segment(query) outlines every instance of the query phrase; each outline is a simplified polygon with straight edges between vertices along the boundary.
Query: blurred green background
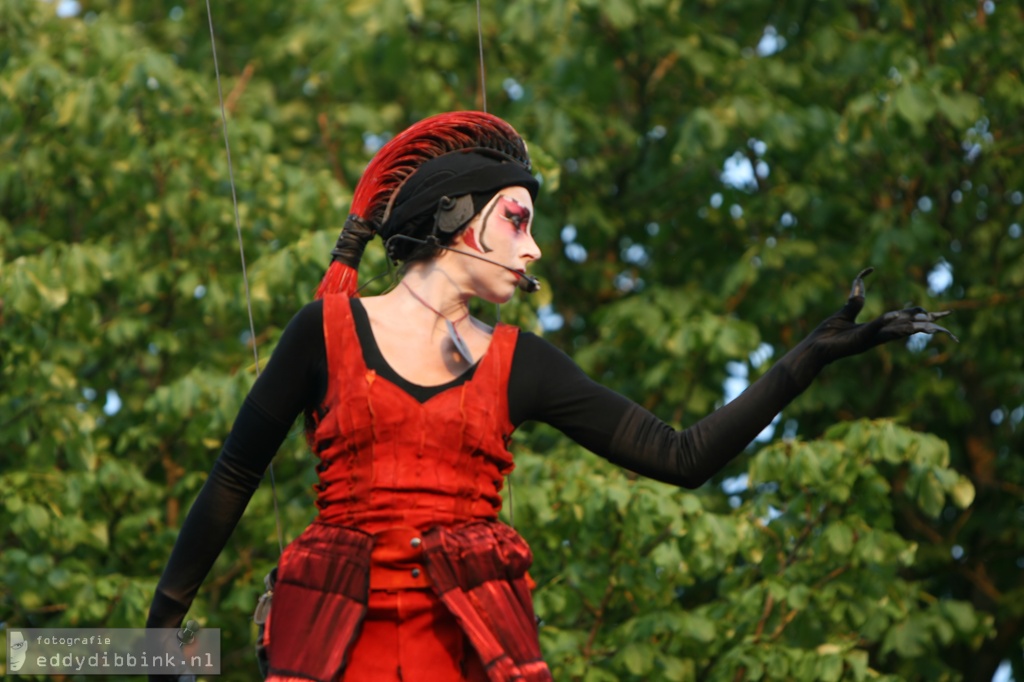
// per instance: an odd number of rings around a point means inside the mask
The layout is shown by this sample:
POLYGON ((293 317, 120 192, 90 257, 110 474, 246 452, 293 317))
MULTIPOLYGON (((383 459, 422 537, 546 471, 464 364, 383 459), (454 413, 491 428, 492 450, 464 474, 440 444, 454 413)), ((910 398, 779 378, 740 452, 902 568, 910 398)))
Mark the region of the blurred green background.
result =
MULTIPOLYGON (((874 265, 864 318, 911 304, 956 312, 947 322, 962 341, 916 337, 831 366, 750 451, 696 492, 630 477, 545 427, 524 427, 515 438, 514 523, 534 548, 542 645, 557 680, 1024 680, 1024 358, 1019 341, 1024 329, 1024 7, 1018 2, 840 0, 511 0, 482 3, 487 105, 524 133, 543 179, 535 231, 545 256, 536 268, 545 289, 501 308, 502 319, 545 334, 593 375, 679 427, 695 422, 756 377, 845 300, 850 280, 863 266, 874 265)), ((475 2, 443 0, 257 0, 212 3, 257 336, 249 334, 205 5, 197 0, 0 0, 0 622, 17 626, 140 627, 174 538, 254 377, 253 342, 265 363, 290 316, 312 297, 363 167, 382 143, 409 124, 439 111, 481 107, 475 2)), ((278 553, 270 485, 260 488, 190 614, 223 634, 225 680, 255 680, 251 611, 278 553)), ((312 520, 313 459, 297 426, 274 462, 286 541, 312 520)), ((361 268, 364 281, 387 270, 378 247, 372 247, 361 268)))

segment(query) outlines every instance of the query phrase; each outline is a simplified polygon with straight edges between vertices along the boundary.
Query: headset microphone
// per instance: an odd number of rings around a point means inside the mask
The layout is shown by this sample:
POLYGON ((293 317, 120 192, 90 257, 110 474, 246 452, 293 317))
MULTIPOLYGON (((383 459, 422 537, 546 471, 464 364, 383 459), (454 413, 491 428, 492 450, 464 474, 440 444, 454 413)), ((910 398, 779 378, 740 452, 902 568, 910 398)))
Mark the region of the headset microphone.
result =
POLYGON ((541 286, 539 280, 532 276, 513 270, 519 277, 517 288, 526 293, 534 293, 540 290, 541 286))
POLYGON ((501 263, 479 255, 456 249, 440 244, 436 237, 432 235, 426 239, 422 239, 400 234, 396 234, 389 238, 388 242, 394 239, 410 241, 421 244, 428 244, 458 254, 478 259, 509 271, 518 276, 517 288, 526 293, 534 293, 540 290, 541 285, 538 279, 501 263))

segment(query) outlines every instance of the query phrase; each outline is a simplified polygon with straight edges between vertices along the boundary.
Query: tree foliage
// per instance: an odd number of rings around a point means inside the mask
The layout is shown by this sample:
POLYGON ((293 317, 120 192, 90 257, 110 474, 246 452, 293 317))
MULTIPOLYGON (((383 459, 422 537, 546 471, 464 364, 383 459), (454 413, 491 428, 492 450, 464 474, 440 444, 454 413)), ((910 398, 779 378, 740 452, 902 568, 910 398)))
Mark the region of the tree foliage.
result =
MULTIPOLYGON (((1015 338, 1024 328, 1024 129, 1020 55, 1024 12, 1010 4, 620 0, 520 0, 483 4, 487 106, 524 132, 544 180, 537 221, 544 295, 503 307, 502 318, 544 332, 596 377, 682 427, 721 405, 725 379, 755 376, 842 303, 851 276, 874 264, 865 318, 908 303, 950 309, 961 344, 915 338, 830 367, 783 415, 773 436, 697 492, 679 491, 625 474, 541 426, 520 431, 512 490, 515 525, 533 545, 542 645, 558 680, 988 679, 1005 659, 1024 680, 1024 460, 1024 362, 1015 338)), ((249 328, 204 3, 82 0, 74 17, 38 0, 0 0, 0 490, 0 621, 27 626, 139 626, 178 528, 255 376, 254 343, 263 363, 290 317, 312 294, 362 168, 381 142, 415 120, 446 109, 480 107, 474 3, 411 0, 212 3, 256 335, 249 328)), ((278 549, 270 488, 262 487, 192 609, 194 618, 223 630, 228 679, 252 679, 250 612, 278 549)), ((274 462, 286 541, 311 520, 312 459, 297 429, 274 462)), ((380 252, 370 249, 363 279, 387 271, 380 252)))

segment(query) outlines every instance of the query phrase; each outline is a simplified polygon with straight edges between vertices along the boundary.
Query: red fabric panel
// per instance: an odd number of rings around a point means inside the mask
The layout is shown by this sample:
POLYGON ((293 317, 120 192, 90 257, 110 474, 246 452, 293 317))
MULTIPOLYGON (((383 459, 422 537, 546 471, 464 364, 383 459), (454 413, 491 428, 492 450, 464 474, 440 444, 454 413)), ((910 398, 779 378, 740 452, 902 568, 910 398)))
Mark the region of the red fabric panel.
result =
POLYGON ((325 682, 336 679, 344 668, 351 645, 356 638, 366 610, 372 539, 370 535, 351 529, 314 524, 287 547, 281 558, 268 628, 270 673, 325 682))
POLYGON ((509 527, 495 523, 474 523, 454 529, 434 528, 423 536, 427 570, 441 599, 453 614, 477 650, 492 682, 519 680, 526 682, 544 682, 552 679, 549 671, 541 656, 531 595, 526 581, 526 571, 532 562, 532 555, 524 540, 509 527))
POLYGON ((375 535, 371 561, 370 590, 424 589, 430 587, 431 583, 423 564, 423 553, 421 532, 415 529, 398 527, 375 535))

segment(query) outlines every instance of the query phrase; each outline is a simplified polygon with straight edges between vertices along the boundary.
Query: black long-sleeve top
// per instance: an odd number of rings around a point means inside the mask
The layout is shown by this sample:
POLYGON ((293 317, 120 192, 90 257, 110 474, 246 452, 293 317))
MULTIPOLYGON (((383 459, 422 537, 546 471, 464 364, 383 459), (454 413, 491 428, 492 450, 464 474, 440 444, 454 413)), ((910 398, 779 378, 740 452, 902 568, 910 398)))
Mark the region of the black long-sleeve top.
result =
MULTIPOLYGON (((691 488, 701 485, 744 449, 777 414, 810 383, 823 365, 798 346, 735 400, 685 430, 675 430, 636 403, 590 379, 568 356, 532 333, 520 333, 514 354, 508 388, 509 419, 516 427, 530 419, 550 424, 584 447, 618 465, 654 479, 691 488)), ((322 301, 306 305, 288 324, 273 355, 245 401, 207 481, 189 513, 157 589, 147 627, 178 627, 194 596, 237 523, 270 462, 298 415, 321 404, 328 384, 322 301)), ((471 378, 475 366, 453 381, 437 387, 421 387, 404 380, 390 368, 376 346, 365 310, 355 298, 352 307, 359 339, 367 365, 420 401, 471 378)))

